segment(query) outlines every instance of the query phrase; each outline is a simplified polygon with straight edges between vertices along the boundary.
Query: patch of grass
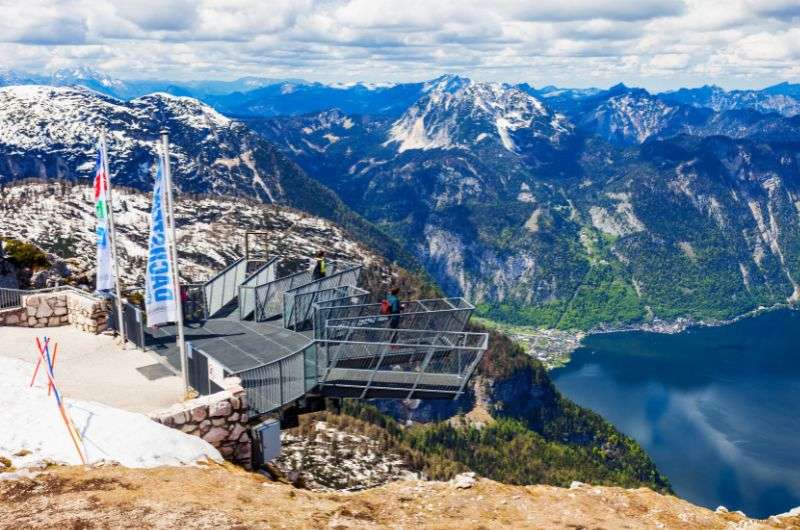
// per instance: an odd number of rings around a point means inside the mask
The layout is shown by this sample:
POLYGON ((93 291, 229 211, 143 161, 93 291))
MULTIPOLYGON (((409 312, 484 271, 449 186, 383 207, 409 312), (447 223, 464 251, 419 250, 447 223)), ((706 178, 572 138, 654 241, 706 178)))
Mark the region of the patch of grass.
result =
POLYGON ((48 268, 52 266, 45 253, 40 249, 34 245, 11 238, 3 238, 4 248, 6 259, 15 266, 22 269, 28 269, 35 271, 48 268))

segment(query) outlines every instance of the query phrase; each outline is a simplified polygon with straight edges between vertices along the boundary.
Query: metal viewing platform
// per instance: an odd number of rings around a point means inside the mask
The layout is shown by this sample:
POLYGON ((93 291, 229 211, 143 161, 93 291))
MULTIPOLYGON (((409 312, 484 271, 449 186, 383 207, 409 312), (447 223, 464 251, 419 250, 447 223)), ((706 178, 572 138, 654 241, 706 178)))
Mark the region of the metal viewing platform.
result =
MULTIPOLYGON (((358 286, 362 266, 333 262, 327 276, 315 280, 307 269, 285 274, 281 272, 292 268, 278 259, 252 260, 241 257, 205 283, 190 290, 192 299, 202 310, 188 312, 199 317, 185 325, 191 385, 203 395, 221 390, 222 379, 231 376, 239 377, 255 414, 277 411, 307 396, 323 396, 367 398, 396 398, 455 399, 461 394, 487 347, 488 334, 464 332, 474 307, 462 298, 450 298, 406 301, 399 315, 381 315, 380 304, 366 303, 370 293, 358 286)), ((147 331, 147 347, 160 354, 176 369, 180 363, 175 340, 175 325, 147 331)))

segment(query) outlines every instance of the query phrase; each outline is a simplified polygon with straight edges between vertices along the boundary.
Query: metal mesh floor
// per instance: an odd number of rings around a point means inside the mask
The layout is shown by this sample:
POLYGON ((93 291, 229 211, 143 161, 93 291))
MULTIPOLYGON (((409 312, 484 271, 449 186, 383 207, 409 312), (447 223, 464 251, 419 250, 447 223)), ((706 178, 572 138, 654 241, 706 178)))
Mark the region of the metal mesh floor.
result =
MULTIPOLYGON (((199 348, 222 364, 232 372, 254 368, 297 351, 310 344, 312 340, 307 334, 297 333, 283 328, 281 319, 264 322, 240 321, 233 318, 212 319, 202 322, 186 324, 184 328, 186 341, 191 341, 194 347, 199 348)), ((180 370, 180 359, 175 336, 177 332, 176 325, 167 325, 154 330, 148 330, 148 348, 165 358, 174 369, 180 370)))

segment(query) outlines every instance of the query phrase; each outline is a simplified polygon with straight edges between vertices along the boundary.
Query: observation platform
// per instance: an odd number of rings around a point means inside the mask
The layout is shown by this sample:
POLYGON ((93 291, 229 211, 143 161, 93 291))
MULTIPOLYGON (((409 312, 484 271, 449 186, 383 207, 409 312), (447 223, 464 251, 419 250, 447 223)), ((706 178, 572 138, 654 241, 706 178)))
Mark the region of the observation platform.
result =
MULTIPOLYGON (((400 315, 380 315, 380 304, 368 303, 369 293, 357 286, 361 272, 361 265, 333 262, 326 277, 314 279, 309 270, 285 274, 278 259, 253 261, 241 258, 190 292, 189 322, 184 327, 188 353, 190 385, 203 394, 219 391, 223 377, 238 376, 247 393, 251 408, 258 414, 276 411, 308 395, 368 398, 413 399, 454 399, 460 396, 487 347, 488 334, 464 332, 474 307, 462 298, 407 301, 400 315)), ((148 348, 163 356, 169 365, 178 370, 180 361, 176 340, 176 325, 146 331, 144 340, 148 348)))

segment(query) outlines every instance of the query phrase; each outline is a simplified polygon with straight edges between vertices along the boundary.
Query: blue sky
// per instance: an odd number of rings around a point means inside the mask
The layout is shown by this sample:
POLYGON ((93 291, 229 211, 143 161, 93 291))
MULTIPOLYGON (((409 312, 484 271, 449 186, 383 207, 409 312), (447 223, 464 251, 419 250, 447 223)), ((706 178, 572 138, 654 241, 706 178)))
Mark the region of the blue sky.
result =
POLYGON ((72 66, 88 66, 123 78, 230 79, 246 75, 299 78, 329 82, 391 82, 429 79, 443 73, 456 73, 482 80, 575 86, 607 86, 620 81, 657 90, 715 82, 727 88, 766 86, 783 80, 800 82, 800 0, 484 0, 480 1, 414 0, 289 0, 267 1, 223 0, 26 0, 0 0, 0 67, 41 73, 72 66))

